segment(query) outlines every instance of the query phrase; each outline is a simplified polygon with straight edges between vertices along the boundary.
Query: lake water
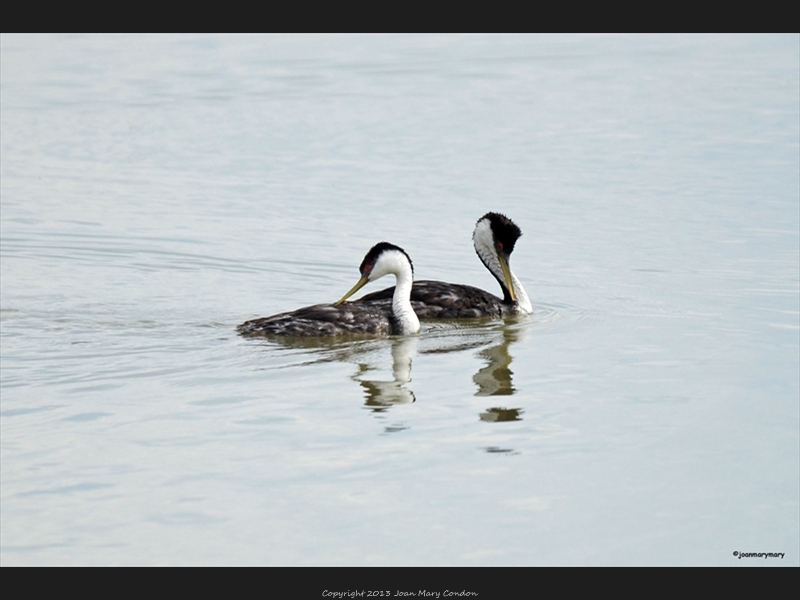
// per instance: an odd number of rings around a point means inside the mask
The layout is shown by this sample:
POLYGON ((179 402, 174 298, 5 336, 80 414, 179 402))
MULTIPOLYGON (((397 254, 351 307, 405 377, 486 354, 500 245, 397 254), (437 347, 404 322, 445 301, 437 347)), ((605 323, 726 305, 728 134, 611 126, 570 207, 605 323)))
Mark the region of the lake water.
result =
MULTIPOLYGON (((800 529, 800 36, 2 36, 1 254, 0 556, 3 565, 83 564, 436 565, 799 565, 800 529), (510 263, 534 303, 533 316, 502 321, 424 324, 418 337, 286 343, 240 338, 234 328, 247 319, 337 299, 358 280, 358 265, 373 243, 390 240, 411 254, 417 276, 499 290, 471 248, 472 227, 486 211, 505 212, 524 230, 510 263), (780 552, 784 557, 741 557, 735 553, 780 552)), ((394 284, 387 278, 365 288, 369 292, 394 284)))

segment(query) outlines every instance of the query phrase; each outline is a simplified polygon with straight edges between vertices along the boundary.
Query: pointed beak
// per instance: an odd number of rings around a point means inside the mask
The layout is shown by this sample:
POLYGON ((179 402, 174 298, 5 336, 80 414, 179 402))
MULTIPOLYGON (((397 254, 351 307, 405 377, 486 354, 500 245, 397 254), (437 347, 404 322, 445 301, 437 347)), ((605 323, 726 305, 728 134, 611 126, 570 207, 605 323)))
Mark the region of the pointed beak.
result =
POLYGON ((512 301, 516 302, 517 300, 512 283, 511 272, 508 263, 508 256, 504 253, 499 253, 498 257, 501 267, 508 291, 512 301))
POLYGON ((341 305, 344 301, 355 293, 369 282, 368 276, 362 276, 360 280, 355 284, 352 289, 347 292, 342 298, 335 303, 335 305, 341 305))

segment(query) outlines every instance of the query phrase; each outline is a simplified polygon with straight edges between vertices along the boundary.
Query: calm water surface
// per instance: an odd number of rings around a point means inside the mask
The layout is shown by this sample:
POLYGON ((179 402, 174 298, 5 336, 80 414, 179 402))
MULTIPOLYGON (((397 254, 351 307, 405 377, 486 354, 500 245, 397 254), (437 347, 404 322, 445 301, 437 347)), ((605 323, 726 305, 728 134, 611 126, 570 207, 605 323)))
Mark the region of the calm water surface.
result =
POLYGON ((800 565, 800 37, 428 36, 219 37, 2 36, 1 379, 0 545, 2 564, 528 565, 800 565), (473 223, 489 209, 509 214, 524 230, 511 262, 535 304, 532 317, 505 320, 425 324, 417 337, 283 343, 239 338, 234 327, 247 319, 339 298, 358 278, 357 266, 370 246, 385 239, 408 250, 418 276, 498 289, 471 249, 473 223), (736 558, 735 552, 785 552, 784 558, 736 558))

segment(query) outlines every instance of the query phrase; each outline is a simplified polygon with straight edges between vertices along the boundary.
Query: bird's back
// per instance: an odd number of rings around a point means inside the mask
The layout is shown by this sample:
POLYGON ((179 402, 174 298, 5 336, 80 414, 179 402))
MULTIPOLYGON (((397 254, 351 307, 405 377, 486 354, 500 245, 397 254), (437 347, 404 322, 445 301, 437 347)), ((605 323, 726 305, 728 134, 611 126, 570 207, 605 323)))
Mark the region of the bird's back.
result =
MULTIPOLYGON (((511 311, 512 307, 506 304, 499 298, 490 293, 475 287, 459 284, 453 284, 437 281, 421 280, 414 282, 411 294, 411 304, 418 317, 422 319, 433 319, 492 317, 498 317, 511 311)), ((394 286, 383 290, 366 295, 355 302, 355 304, 373 304, 379 301, 391 300, 394 293, 394 286)))
POLYGON ((245 336, 268 336, 272 335, 293 336, 325 336, 371 334, 393 334, 396 327, 391 310, 391 302, 362 305, 351 302, 339 305, 320 304, 307 307, 294 311, 248 321, 238 326, 237 332, 245 336))

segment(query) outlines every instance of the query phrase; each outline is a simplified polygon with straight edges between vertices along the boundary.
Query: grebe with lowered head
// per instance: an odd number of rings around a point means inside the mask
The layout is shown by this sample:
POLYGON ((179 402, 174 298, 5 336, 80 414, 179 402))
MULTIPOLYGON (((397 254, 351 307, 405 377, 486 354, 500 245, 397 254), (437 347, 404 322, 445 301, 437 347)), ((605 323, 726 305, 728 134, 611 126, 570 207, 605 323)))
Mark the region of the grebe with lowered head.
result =
MULTIPOLYGON (((509 267, 509 259, 517 241, 522 234, 520 228, 507 216, 489 211, 477 221, 473 234, 473 242, 475 250, 483 264, 497 280, 504 294, 502 299, 488 292, 471 286, 428 280, 414 281, 411 293, 411 303, 418 317, 425 319, 437 319, 471 318, 489 316, 495 317, 518 314, 531 314, 533 310, 529 299, 521 283, 509 267)), ((394 292, 393 287, 366 295, 356 302, 364 304, 378 303, 391 297, 394 292)))
POLYGON ((400 335, 417 333, 420 328, 419 320, 410 303, 410 296, 413 280, 413 265, 407 253, 399 247, 386 242, 381 242, 372 247, 360 265, 361 278, 352 289, 334 304, 318 304, 294 311, 248 321, 238 326, 237 331, 244 336, 322 336, 375 334, 400 335), (385 302, 370 304, 355 302, 343 302, 366 284, 389 274, 395 274, 396 282, 391 303, 385 302))

